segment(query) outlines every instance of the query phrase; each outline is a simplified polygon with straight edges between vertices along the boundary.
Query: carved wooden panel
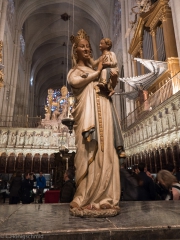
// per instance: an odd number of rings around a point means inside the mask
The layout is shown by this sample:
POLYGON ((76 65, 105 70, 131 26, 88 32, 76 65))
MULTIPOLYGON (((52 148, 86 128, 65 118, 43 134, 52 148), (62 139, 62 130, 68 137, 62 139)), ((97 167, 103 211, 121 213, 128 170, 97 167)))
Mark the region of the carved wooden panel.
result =
POLYGON ((28 153, 25 158, 24 165, 24 172, 31 172, 32 170, 32 154, 28 153))
POLYGON ((21 153, 19 153, 17 159, 16 157, 16 162, 15 167, 16 171, 24 172, 24 168, 23 164, 24 166, 23 158, 23 154, 21 153))
POLYGON ((13 173, 15 170, 15 154, 13 153, 12 152, 8 158, 7 163, 7 171, 5 172, 9 173, 13 173))
POLYGON ((174 161, 175 167, 180 166, 179 152, 179 148, 178 145, 174 145, 173 148, 174 161))
POLYGON ((48 154, 44 154, 42 155, 41 164, 41 171, 44 173, 48 173, 48 154))
POLYGON ((146 160, 147 170, 151 172, 151 168, 150 159, 149 153, 147 153, 146 156, 146 160))
POLYGON ((161 169, 160 159, 160 155, 158 150, 157 149, 155 153, 156 165, 156 172, 159 172, 161 169))
POLYGON ((0 157, 0 173, 6 173, 6 153, 2 153, 0 157))
POLYGON ((166 151, 167 161, 168 163, 173 164, 174 164, 173 161, 173 153, 171 148, 169 146, 166 151))
POLYGON ((55 167, 55 158, 54 154, 51 154, 50 157, 50 168, 49 166, 50 169, 50 173, 52 168, 53 170, 55 167))
POLYGON ((35 173, 39 173, 40 171, 40 154, 35 154, 34 158, 33 159, 33 172, 35 173))
POLYGON ((153 153, 152 151, 150 155, 151 165, 151 172, 154 173, 156 172, 155 161, 154 151, 153 153))
POLYGON ((166 165, 166 156, 165 149, 161 149, 160 154, 161 164, 161 168, 164 169, 165 169, 166 165))

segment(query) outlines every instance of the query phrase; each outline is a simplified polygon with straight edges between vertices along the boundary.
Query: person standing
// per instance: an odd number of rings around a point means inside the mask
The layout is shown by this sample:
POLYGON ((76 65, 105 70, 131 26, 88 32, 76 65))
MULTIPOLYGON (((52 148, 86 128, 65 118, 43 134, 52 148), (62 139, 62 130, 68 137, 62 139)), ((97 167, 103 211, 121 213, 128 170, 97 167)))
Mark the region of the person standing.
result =
POLYGON ((34 181, 30 180, 30 176, 28 172, 24 174, 24 179, 22 183, 22 189, 21 187, 22 191, 21 189, 22 193, 22 196, 21 201, 22 199, 22 204, 29 204, 31 203, 31 199, 33 187, 33 182, 34 181))
POLYGON ((145 163, 141 162, 138 165, 139 171, 140 171, 138 175, 139 179, 139 195, 138 200, 141 201, 146 201, 155 200, 156 198, 156 194, 155 185, 152 179, 152 178, 149 177, 144 170, 145 168, 145 163))
POLYGON ((15 175, 11 178, 9 192, 10 190, 9 200, 9 204, 16 204, 20 202, 20 193, 22 182, 22 176, 20 172, 16 172, 16 174, 13 174, 15 175))
POLYGON ((69 169, 67 170, 66 170, 63 177, 64 177, 64 183, 60 192, 60 203, 70 203, 73 199, 75 191, 75 183, 73 179, 74 179, 74 171, 70 169, 69 169))
POLYGON ((36 184, 37 188, 37 194, 39 197, 38 203, 42 203, 43 193, 44 193, 44 189, 46 186, 46 181, 45 176, 44 178, 42 171, 41 173, 40 171, 39 176, 37 179, 37 186, 36 184))

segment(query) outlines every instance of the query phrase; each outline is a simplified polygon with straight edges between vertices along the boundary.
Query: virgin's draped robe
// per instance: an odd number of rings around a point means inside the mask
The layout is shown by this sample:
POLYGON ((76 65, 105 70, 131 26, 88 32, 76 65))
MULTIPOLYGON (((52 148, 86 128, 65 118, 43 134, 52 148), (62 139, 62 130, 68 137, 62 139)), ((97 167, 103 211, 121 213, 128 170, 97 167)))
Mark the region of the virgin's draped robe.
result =
POLYGON ((97 82, 93 74, 95 71, 88 67, 83 66, 83 67, 78 66, 78 68, 70 70, 68 77, 68 81, 72 88, 76 101, 73 112, 73 116, 75 120, 74 129, 75 131, 77 151, 75 157, 76 177, 77 189, 73 201, 81 207, 91 204, 97 208, 101 208, 104 203, 111 207, 118 206, 120 197, 119 161, 115 145, 122 146, 122 138, 119 126, 117 122, 116 113, 113 111, 114 107, 111 101, 107 97, 101 93, 97 94, 94 87, 96 86, 97 82), (80 88, 75 84, 85 80, 80 76, 83 72, 89 74, 87 78, 92 78, 94 81, 80 88), (115 137, 115 132, 116 134, 116 140, 115 137))

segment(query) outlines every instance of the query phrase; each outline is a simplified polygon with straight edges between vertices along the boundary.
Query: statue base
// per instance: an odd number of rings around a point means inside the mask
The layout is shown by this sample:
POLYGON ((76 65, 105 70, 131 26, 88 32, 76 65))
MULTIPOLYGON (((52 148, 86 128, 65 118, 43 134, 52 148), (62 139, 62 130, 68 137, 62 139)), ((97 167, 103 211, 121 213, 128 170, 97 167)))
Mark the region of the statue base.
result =
POLYGON ((120 208, 104 209, 88 209, 74 208, 70 208, 70 215, 78 217, 91 218, 100 218, 113 217, 119 214, 120 214, 120 208))

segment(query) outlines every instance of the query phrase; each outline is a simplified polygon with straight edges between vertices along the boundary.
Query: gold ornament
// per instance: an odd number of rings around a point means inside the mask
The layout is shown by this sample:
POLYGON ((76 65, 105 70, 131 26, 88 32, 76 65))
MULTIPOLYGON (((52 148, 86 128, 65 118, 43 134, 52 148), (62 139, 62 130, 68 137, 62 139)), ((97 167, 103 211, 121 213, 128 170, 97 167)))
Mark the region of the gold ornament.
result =
POLYGON ((73 43, 77 44, 80 40, 84 39, 88 41, 89 43, 89 37, 86 32, 82 29, 78 31, 77 36, 72 35, 70 38, 72 44, 75 44, 73 43))

